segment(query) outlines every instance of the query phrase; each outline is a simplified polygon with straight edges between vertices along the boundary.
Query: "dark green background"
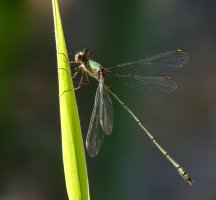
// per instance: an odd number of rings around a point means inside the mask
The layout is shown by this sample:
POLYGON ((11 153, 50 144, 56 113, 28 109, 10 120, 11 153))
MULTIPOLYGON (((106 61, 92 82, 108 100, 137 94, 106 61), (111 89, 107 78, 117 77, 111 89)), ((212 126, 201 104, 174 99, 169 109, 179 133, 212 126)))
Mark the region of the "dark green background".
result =
MULTIPOLYGON (((193 188, 186 184, 177 173, 155 148, 124 110, 113 100, 115 114, 113 135, 105 138, 104 144, 98 156, 93 159, 86 155, 87 159, 91 199, 96 200, 120 200, 142 199, 153 200, 159 199, 174 200, 201 200, 205 199, 215 200, 216 196, 215 186, 216 182, 216 161, 215 157, 216 147, 216 57, 216 22, 215 1, 190 0, 144 0, 118 1, 60 0, 60 6, 62 19, 68 50, 74 52, 86 47, 91 51, 91 56, 105 67, 111 66, 121 63, 144 58, 168 50, 182 48, 190 54, 191 58, 190 63, 182 69, 177 70, 175 77, 180 88, 174 93, 162 95, 141 93, 134 91, 115 81, 111 83, 113 87, 144 123, 144 124, 185 168, 195 180, 196 184, 193 188)), ((61 137, 59 112, 56 56, 51 1, 35 0, 0 0, 0 7, 0 155, 0 200, 48 200, 67 199, 64 179, 61 149, 61 137)), ((85 139, 92 110, 97 83, 91 80, 90 85, 76 91, 83 134, 85 139)))

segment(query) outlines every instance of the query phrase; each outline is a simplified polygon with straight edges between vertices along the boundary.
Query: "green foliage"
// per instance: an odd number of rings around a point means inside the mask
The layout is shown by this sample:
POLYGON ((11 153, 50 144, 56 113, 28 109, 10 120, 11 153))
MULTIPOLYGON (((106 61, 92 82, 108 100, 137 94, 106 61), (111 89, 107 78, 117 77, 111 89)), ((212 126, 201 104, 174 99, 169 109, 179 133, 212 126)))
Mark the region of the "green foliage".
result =
POLYGON ((86 164, 85 155, 82 137, 81 132, 77 106, 71 76, 69 76, 70 72, 70 66, 67 60, 68 57, 61 21, 58 4, 57 0, 53 0, 53 12, 55 29, 55 33, 57 52, 58 68, 59 90, 60 111, 61 119, 62 142, 63 158, 64 167, 66 184, 68 195, 70 200, 89 200, 89 191, 87 171, 86 164))

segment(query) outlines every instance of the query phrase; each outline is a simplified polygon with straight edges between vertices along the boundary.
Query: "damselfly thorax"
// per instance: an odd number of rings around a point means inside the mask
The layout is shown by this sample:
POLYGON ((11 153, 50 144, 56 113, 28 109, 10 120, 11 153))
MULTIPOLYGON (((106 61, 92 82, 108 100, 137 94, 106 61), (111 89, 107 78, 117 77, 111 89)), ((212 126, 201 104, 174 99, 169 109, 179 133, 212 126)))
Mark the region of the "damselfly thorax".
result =
POLYGON ((78 74, 81 74, 81 76, 79 79, 79 85, 76 89, 80 88, 82 84, 87 84, 89 83, 88 76, 90 76, 99 81, 99 80, 104 78, 105 76, 106 70, 97 62, 89 59, 89 57, 90 53, 89 53, 88 49, 83 49, 75 54, 75 59, 74 63, 78 64, 78 66, 76 69, 76 71, 73 77, 75 78, 78 74))

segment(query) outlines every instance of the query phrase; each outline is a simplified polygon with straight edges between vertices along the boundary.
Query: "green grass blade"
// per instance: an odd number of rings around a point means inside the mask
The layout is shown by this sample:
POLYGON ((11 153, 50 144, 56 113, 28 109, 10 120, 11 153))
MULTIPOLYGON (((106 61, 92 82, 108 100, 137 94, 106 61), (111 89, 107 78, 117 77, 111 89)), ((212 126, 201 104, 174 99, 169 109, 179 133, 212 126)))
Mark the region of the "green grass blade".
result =
POLYGON ((85 155, 82 137, 81 132, 77 106, 75 96, 73 89, 73 85, 72 80, 69 74, 71 74, 69 64, 67 60, 68 56, 61 21, 58 4, 57 0, 52 0, 55 31, 56 44, 57 52, 58 70, 59 88, 59 94, 61 122, 62 140, 63 161, 64 165, 65 177, 68 196, 70 200, 89 200, 89 189, 87 171, 86 164, 85 155))

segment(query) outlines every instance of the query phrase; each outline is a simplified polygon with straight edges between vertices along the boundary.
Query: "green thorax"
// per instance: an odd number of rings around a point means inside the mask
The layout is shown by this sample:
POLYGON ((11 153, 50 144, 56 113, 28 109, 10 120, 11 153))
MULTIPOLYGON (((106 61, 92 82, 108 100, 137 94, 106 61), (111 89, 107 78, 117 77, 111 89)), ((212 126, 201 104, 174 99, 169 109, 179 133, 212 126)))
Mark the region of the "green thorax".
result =
POLYGON ((88 60, 86 63, 86 66, 85 66, 87 69, 88 70, 92 73, 97 75, 99 70, 100 70, 101 66, 98 62, 92 60, 88 60))

